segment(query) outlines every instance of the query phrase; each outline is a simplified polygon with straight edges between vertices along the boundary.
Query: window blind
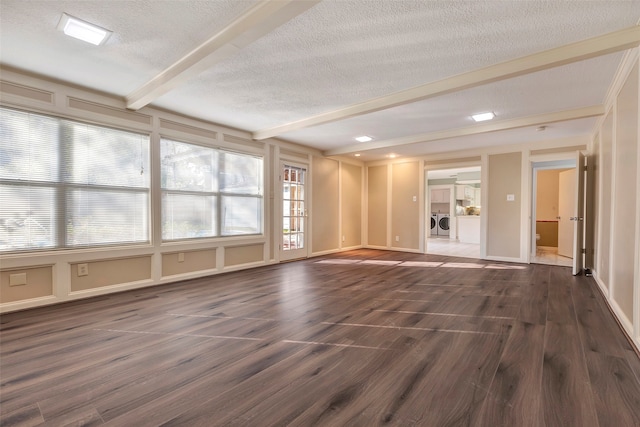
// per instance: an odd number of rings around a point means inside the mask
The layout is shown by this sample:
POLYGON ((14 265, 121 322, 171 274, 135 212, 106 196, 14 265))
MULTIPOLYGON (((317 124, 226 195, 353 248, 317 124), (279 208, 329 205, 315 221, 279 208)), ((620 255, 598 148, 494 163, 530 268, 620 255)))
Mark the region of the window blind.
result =
POLYGON ((145 135, 0 107, 0 251, 32 250, 43 248, 64 248, 113 244, 149 242, 149 136, 145 135))
POLYGON ((162 197, 162 237, 164 241, 181 239, 262 233, 263 203, 263 159, 255 156, 226 152, 212 148, 162 138, 161 143, 162 170, 161 175, 162 197))

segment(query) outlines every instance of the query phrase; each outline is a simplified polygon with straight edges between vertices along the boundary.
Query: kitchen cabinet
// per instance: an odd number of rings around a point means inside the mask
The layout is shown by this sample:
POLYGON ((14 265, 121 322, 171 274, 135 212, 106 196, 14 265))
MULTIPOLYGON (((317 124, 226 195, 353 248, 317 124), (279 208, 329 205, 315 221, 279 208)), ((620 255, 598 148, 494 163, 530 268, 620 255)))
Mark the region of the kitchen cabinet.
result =
POLYGON ((481 189, 479 188, 475 188, 475 195, 474 206, 481 206, 481 189))
POLYGON ((449 189, 431 189, 431 203, 449 203, 450 201, 450 193, 449 189))
POLYGON ((473 200, 475 197, 475 190, 474 188, 467 185, 457 185, 455 186, 456 190, 456 200, 473 200))
POLYGON ((457 216, 457 230, 458 240, 463 243, 480 243, 480 216, 457 216))

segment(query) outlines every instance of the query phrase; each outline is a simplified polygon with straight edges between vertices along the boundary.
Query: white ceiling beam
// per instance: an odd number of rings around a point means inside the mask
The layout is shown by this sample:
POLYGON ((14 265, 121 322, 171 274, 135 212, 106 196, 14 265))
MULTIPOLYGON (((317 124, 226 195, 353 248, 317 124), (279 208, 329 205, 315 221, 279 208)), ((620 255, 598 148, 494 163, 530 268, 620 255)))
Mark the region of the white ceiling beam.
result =
POLYGON ((219 32, 164 70, 142 86, 125 97, 127 109, 138 110, 183 83, 223 60, 229 57, 248 45, 319 3, 322 0, 307 0, 303 1, 289 0, 261 0, 238 17, 232 22, 219 32))
POLYGON ((499 121, 467 127, 413 135, 400 138, 348 145, 323 152, 324 156, 331 156, 365 152, 373 150, 403 146, 452 138, 520 128, 533 126, 537 126, 566 121, 600 116, 605 114, 605 106, 594 106, 513 119, 499 121))
POLYGON ((640 44, 640 25, 544 51, 475 70, 369 100, 267 129, 259 130, 253 133, 253 138, 259 140, 284 134, 288 132, 374 112, 483 85, 580 61, 636 47, 640 44))

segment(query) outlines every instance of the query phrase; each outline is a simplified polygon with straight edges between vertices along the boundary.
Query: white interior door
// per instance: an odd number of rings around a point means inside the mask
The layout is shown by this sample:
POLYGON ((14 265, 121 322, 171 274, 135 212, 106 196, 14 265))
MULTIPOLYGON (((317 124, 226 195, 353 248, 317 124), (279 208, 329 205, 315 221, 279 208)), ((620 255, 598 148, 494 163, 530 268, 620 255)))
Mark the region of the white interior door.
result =
POLYGON ((573 257, 574 251, 574 223, 569 219, 575 216, 576 196, 576 169, 570 169, 559 173, 559 189, 558 212, 558 255, 564 256, 569 258, 573 257))
POLYGON ((306 186, 307 170, 306 166, 287 163, 281 163, 281 170, 282 196, 282 231, 280 247, 280 260, 283 261, 308 257, 307 238, 307 223, 306 186))
POLYGON ((580 274, 583 268, 583 255, 582 251, 583 247, 584 217, 584 172, 585 158, 583 154, 578 151, 576 161, 576 168, 574 186, 575 186, 574 205, 574 209, 575 215, 570 219, 573 223, 574 240, 573 245, 573 267, 572 271, 573 275, 580 274))

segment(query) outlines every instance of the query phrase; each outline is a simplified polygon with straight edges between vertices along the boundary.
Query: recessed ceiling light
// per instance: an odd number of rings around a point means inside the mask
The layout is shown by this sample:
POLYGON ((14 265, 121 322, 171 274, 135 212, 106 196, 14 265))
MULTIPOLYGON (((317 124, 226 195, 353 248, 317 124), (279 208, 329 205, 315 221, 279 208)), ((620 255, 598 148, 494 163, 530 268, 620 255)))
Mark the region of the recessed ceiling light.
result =
POLYGON ((103 28, 97 26, 64 13, 63 14, 57 28, 62 31, 67 35, 84 41, 96 45, 104 44, 112 32, 103 28))
POLYGON ((355 157, 359 157, 362 155, 359 153, 354 154, 355 157))
POLYGON ((481 113, 473 115, 472 116, 473 120, 477 122, 485 121, 493 119, 496 115, 492 112, 488 112, 484 113, 481 113))
POLYGON ((397 156, 396 154, 389 154, 389 155, 388 157, 393 159, 394 158, 398 157, 397 156))
POLYGON ((363 135, 364 136, 359 136, 354 138, 359 142, 368 142, 373 140, 373 138, 369 136, 363 135))

